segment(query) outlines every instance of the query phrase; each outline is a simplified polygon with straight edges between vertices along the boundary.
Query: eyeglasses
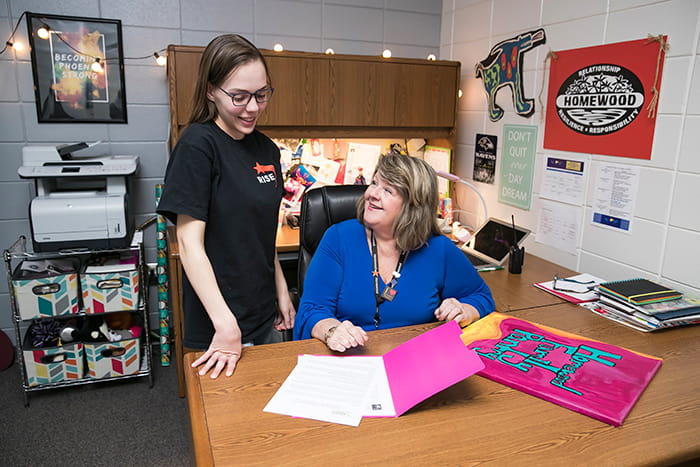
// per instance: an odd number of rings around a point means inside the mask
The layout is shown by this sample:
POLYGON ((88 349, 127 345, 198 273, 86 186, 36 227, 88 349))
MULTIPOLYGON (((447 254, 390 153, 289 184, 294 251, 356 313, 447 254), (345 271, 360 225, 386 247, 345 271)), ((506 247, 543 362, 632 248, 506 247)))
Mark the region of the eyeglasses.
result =
POLYGON ((556 273, 554 276, 552 288, 557 291, 566 292, 581 293, 585 293, 595 289, 595 281, 593 280, 584 282, 572 279, 566 278, 560 278, 556 273), (562 282, 568 283, 563 285, 557 285, 562 282))
POLYGON ((230 93, 219 87, 220 90, 230 97, 234 106, 246 106, 254 96, 257 103, 260 104, 267 102, 270 98, 274 91, 274 88, 268 88, 262 89, 253 93, 248 92, 244 92, 230 93))

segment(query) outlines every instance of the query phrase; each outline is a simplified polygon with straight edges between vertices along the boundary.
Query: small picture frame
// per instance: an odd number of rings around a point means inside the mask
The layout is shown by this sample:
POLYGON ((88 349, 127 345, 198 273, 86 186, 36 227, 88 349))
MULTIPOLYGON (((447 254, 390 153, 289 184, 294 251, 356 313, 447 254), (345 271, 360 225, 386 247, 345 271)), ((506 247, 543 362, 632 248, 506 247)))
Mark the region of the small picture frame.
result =
POLYGON ((108 19, 75 17, 31 13, 27 13, 28 36, 31 47, 31 56, 38 123, 127 123, 126 98, 125 92, 121 21, 108 19))

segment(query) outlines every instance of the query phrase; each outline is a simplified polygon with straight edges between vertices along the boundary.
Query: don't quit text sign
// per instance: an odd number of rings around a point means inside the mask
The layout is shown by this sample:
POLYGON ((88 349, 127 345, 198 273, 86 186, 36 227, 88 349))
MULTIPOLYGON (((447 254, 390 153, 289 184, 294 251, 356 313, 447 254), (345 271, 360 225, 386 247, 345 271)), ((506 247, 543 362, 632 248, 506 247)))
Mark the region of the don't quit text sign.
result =
POLYGON ((499 193, 498 198, 499 202, 507 204, 524 209, 529 211, 531 204, 537 130, 537 126, 515 125, 504 125, 503 144, 501 163, 499 193))

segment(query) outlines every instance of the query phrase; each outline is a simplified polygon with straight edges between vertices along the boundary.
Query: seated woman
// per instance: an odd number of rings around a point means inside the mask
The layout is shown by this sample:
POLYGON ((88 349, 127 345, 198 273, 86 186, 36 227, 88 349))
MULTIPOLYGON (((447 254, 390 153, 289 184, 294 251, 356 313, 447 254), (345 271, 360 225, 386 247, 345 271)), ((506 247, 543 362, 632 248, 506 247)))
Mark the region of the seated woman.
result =
POLYGON ((357 218, 333 225, 325 233, 311 261, 305 277, 303 294, 295 320, 294 339, 319 338, 332 350, 341 352, 365 344, 368 338, 366 331, 425 323, 437 320, 458 320, 463 324, 468 324, 492 312, 495 307, 491 292, 465 255, 446 237, 439 232, 436 216, 439 201, 436 174, 424 160, 394 153, 381 156, 371 181, 364 195, 358 202, 357 218))

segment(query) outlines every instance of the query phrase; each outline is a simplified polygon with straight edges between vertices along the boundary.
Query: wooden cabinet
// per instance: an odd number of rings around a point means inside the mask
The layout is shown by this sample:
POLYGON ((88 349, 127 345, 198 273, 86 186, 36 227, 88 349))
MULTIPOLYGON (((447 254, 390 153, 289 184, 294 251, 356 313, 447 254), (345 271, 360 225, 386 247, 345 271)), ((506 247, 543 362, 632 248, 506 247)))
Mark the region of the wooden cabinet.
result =
MULTIPOLYGON (((451 138, 456 125, 456 109, 461 65, 457 62, 347 55, 329 55, 305 52, 275 52, 264 50, 275 92, 272 99, 258 125, 259 129, 272 137, 400 137, 451 138)), ((203 47, 170 45, 168 49, 168 70, 171 112, 171 147, 173 147, 189 118, 192 97, 203 47)))
POLYGON ((420 64, 406 63, 398 65, 398 74, 393 81, 396 87, 394 111, 394 125, 404 127, 451 127, 455 125, 456 105, 458 95, 459 67, 432 64, 429 62, 420 64))
POLYGON ((329 62, 322 57, 304 56, 287 56, 276 54, 265 53, 272 84, 275 89, 272 99, 259 122, 259 127, 276 126, 321 126, 325 124, 328 105, 329 87, 328 77, 329 71, 329 62))
POLYGON ((367 60, 358 57, 353 59, 336 59, 331 62, 329 80, 331 84, 331 93, 328 111, 328 125, 367 127, 365 126, 388 127, 394 126, 394 109, 395 99, 392 84, 395 78, 394 64, 367 60))

